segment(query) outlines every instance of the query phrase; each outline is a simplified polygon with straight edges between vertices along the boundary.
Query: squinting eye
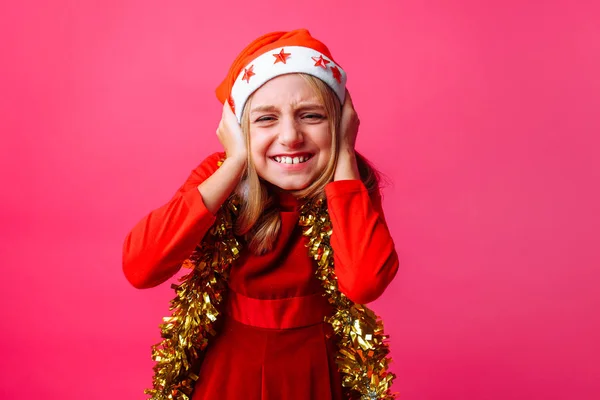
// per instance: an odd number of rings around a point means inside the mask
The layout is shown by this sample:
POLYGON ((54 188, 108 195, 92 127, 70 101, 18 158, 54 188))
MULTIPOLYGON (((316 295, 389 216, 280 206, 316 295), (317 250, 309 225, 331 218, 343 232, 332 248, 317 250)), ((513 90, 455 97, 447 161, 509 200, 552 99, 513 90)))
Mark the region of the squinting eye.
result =
POLYGON ((265 116, 263 117, 258 118, 255 122, 261 122, 274 120, 274 118, 273 117, 265 116))
POLYGON ((326 118, 322 115, 318 114, 307 114, 303 117, 305 118, 314 119, 323 119, 326 118))

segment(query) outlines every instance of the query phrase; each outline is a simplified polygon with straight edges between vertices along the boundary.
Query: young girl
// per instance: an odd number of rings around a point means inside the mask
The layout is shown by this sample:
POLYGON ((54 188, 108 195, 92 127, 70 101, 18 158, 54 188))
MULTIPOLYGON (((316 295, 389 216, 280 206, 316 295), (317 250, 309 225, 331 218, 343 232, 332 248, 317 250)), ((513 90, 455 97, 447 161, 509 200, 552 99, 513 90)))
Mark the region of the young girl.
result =
POLYGON ((255 40, 238 56, 216 94, 224 106, 217 134, 225 152, 212 154, 199 165, 167 204, 149 213, 129 233, 124 243, 123 266, 126 278, 137 288, 151 288, 171 278, 183 265, 193 269, 175 288, 178 296, 171 303, 172 315, 161 325, 163 341, 154 348, 155 371, 154 388, 146 391, 155 399, 367 399, 394 398, 390 388, 394 376, 387 369, 389 352, 380 320, 364 305, 378 298, 397 273, 398 259, 382 212, 377 173, 354 149, 359 121, 345 86, 347 76, 326 47, 304 30, 270 33, 255 40))

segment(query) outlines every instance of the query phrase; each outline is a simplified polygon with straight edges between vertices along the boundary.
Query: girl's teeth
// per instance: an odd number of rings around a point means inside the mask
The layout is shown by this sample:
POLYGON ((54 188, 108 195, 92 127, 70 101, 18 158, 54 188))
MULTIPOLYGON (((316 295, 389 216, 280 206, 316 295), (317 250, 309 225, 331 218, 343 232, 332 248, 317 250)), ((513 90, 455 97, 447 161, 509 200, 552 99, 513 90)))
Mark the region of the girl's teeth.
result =
POLYGON ((295 157, 291 157, 283 156, 285 157, 275 156, 274 159, 277 162, 285 164, 296 164, 306 162, 310 157, 305 156, 295 157))

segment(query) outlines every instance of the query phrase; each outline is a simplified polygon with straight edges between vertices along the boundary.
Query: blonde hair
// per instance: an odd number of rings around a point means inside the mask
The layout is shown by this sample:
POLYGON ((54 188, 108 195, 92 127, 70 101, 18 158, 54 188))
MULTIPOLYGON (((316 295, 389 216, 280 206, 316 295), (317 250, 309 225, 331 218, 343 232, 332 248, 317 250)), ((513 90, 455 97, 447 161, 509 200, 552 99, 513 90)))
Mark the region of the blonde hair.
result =
MULTIPOLYGON (((233 194, 240 200, 240 211, 234 227, 235 234, 245 239, 248 248, 255 254, 263 254, 272 250, 281 228, 281 220, 278 206, 275 202, 266 184, 258 175, 251 157, 250 126, 249 112, 253 96, 250 96, 244 107, 241 120, 241 126, 246 139, 248 158, 246 168, 241 180, 233 194)), ((341 118, 342 110, 339 100, 335 94, 323 81, 310 75, 299 73, 312 88, 325 108, 332 138, 331 143, 331 152, 332 156, 324 169, 317 179, 306 188, 293 192, 294 196, 302 201, 308 201, 324 196, 324 187, 333 180, 338 157, 338 130, 341 118)), ((378 190, 379 174, 366 159, 357 153, 357 160, 361 178, 369 190, 378 190)))

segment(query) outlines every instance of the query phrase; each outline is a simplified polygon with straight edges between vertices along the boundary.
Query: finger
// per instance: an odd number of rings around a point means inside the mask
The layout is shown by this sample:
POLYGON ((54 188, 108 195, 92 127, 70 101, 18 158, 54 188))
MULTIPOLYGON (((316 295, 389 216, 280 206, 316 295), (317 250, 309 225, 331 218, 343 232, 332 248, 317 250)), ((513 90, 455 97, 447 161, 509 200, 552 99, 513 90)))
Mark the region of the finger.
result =
POLYGON ((346 97, 344 102, 343 111, 345 113, 349 115, 355 114, 356 112, 350 93, 346 90, 346 97))
POLYGON ((353 102, 349 91, 346 88, 346 95, 344 105, 348 105, 352 107, 353 107, 353 102))
POLYGON ((229 104, 226 102, 224 109, 223 119, 229 123, 227 124, 232 124, 239 125, 239 123, 238 119, 236 115, 229 104))
POLYGON ((223 116, 234 113, 232 111, 228 101, 225 101, 223 107, 223 116))

